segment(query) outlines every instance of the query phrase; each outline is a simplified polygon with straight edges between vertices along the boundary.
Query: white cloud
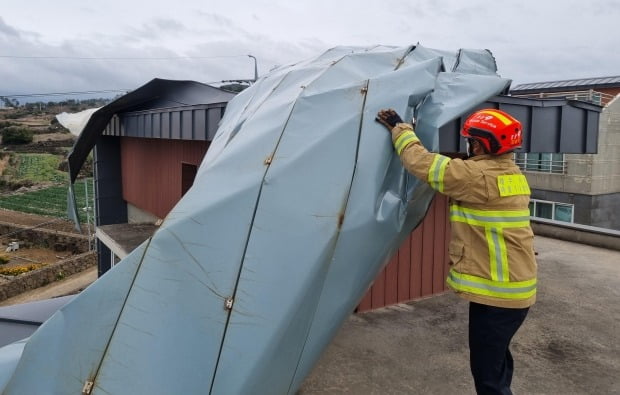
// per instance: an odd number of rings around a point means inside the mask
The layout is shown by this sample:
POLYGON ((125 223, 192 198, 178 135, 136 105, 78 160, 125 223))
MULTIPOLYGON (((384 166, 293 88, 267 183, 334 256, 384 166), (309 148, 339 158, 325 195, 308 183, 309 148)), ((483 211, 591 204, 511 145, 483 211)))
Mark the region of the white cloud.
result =
POLYGON ((0 18, 0 36, 4 36, 3 38, 5 39, 9 39, 19 37, 19 31, 13 27, 6 24, 2 18, 1 16, 0 18))
POLYGON ((0 22, 0 54, 30 56, 131 57, 200 57, 204 59, 144 60, 98 60, 24 59, 0 58, 0 93, 84 90, 136 87, 155 77, 208 81, 253 77, 253 61, 245 55, 252 54, 258 58, 259 72, 263 74, 276 64, 288 64, 313 56, 335 45, 407 45, 419 42, 424 46, 450 50, 461 48, 489 48, 496 56, 501 74, 517 83, 620 74, 620 53, 617 49, 616 21, 620 18, 620 4, 614 0, 600 0, 595 2, 535 0, 508 0, 500 2, 445 0, 386 0, 381 2, 366 0, 308 0, 292 2, 281 0, 233 0, 226 2, 188 0, 174 7, 169 4, 144 0, 130 1, 112 0, 98 6, 78 0, 66 0, 60 3, 41 0, 31 0, 29 8, 13 3, 3 4, 0 22))

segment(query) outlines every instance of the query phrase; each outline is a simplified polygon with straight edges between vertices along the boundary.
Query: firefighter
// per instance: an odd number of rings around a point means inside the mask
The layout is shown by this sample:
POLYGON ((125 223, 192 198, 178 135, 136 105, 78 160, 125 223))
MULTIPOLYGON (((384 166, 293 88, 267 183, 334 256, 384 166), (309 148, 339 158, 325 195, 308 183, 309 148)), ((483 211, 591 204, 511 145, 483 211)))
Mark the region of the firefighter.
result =
POLYGON ((510 388, 513 372, 513 359, 509 348, 512 338, 523 322, 531 305, 535 302, 537 268, 533 247, 533 235, 529 220, 530 189, 525 177, 514 163, 512 151, 520 147, 522 142, 522 127, 519 121, 503 111, 491 109, 477 111, 467 118, 460 133, 467 141, 468 158, 464 160, 430 152, 421 144, 411 124, 405 123, 394 110, 386 109, 378 113, 377 120, 391 131, 394 147, 407 171, 427 183, 434 189, 450 198, 451 239, 448 250, 451 264, 446 284, 459 296, 469 301, 469 334, 470 366, 477 394, 511 394, 510 388))

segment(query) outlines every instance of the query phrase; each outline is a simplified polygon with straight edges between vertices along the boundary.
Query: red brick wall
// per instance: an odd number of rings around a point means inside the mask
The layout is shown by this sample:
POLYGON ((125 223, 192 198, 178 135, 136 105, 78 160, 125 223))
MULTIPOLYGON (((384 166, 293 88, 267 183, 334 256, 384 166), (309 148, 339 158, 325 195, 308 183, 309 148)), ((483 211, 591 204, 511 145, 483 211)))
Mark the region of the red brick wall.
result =
POLYGON ((121 142, 121 158, 123 198, 131 204, 160 218, 164 218, 180 199, 182 195, 182 163, 186 163, 196 165, 200 164, 207 150, 209 142, 203 141, 194 141, 159 139, 153 139, 122 137, 121 142))

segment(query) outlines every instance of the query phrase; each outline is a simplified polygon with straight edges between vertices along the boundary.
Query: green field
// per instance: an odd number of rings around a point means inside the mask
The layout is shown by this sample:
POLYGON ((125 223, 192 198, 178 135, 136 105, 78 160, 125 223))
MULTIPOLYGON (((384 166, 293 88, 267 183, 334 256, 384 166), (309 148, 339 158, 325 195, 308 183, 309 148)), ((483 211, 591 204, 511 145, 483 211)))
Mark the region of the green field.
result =
MULTIPOLYGON (((0 196, 0 208, 29 213, 61 218, 67 218, 67 196, 68 184, 63 184, 21 194, 16 194, 5 196, 0 196)), ((93 207, 92 197, 93 199, 92 179, 80 180, 75 183, 75 190, 78 210, 80 217, 80 222, 86 222, 86 215, 82 208, 86 207, 85 190, 84 183, 88 182, 88 194, 91 201, 89 206, 93 207)))
MULTIPOLYGON (((54 184, 43 189, 29 192, 0 195, 0 208, 16 211, 60 218, 67 218, 67 205, 68 173, 58 170, 62 160, 61 156, 50 154, 13 153, 9 163, 3 174, 4 178, 14 182, 28 181, 34 184, 44 183, 48 184, 54 184)), ((82 208, 86 207, 85 197, 84 180, 79 180, 75 185, 77 204, 81 222, 86 222, 86 213, 82 208)), ((88 181, 90 203, 89 207, 93 207, 92 177, 88 181)))
POLYGON ((14 155, 11 161, 12 163, 5 171, 3 175, 9 177, 15 181, 21 181, 28 180, 36 183, 49 181, 54 182, 63 182, 67 181, 67 173, 58 170, 61 161, 61 157, 57 155, 47 154, 27 154, 19 153, 14 155))

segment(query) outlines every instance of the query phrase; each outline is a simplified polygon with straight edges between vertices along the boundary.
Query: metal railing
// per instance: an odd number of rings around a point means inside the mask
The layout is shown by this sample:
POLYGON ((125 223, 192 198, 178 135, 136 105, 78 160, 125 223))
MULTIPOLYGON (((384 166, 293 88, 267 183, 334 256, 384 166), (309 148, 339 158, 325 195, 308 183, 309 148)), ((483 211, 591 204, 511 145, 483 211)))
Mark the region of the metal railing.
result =
POLYGON ((540 154, 524 153, 517 153, 514 157, 515 162, 522 171, 547 173, 554 174, 566 174, 566 162, 565 155, 561 154, 548 154, 544 153, 540 154))
POLYGON ((558 92, 545 92, 524 94, 520 94, 517 92, 510 94, 515 97, 542 98, 565 98, 571 100, 576 100, 583 101, 603 106, 607 105, 616 95, 609 94, 596 91, 596 90, 591 89, 589 90, 558 92))

